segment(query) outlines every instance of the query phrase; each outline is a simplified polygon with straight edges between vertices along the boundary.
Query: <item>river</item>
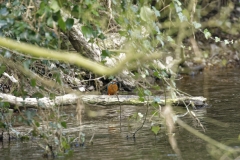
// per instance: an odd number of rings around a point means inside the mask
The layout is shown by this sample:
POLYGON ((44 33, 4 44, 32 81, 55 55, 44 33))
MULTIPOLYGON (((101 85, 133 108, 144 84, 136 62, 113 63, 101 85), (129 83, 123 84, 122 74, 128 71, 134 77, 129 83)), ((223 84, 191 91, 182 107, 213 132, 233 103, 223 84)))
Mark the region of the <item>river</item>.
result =
MULTIPOLYGON (((146 123, 140 131, 136 134, 136 138, 132 138, 132 132, 141 125, 138 123, 129 121, 128 117, 135 112, 139 112, 143 114, 146 112, 146 106, 122 106, 122 122, 121 133, 119 129, 119 106, 114 106, 110 107, 100 107, 105 114, 104 116, 93 118, 85 115, 83 122, 83 130, 86 140, 83 146, 73 146, 74 154, 65 158, 59 157, 59 159, 120 159, 162 159, 171 160, 180 159, 172 149, 169 143, 164 125, 156 137, 149 128, 150 123, 147 118, 146 123), (88 143, 94 133, 93 143, 88 143)), ((195 129, 204 134, 217 141, 234 148, 240 148, 240 105, 239 101, 240 97, 240 70, 223 70, 218 71, 206 71, 194 76, 185 76, 181 79, 177 81, 178 88, 183 91, 194 96, 205 96, 210 107, 205 108, 194 111, 205 128, 205 134, 202 128, 197 125, 196 121, 187 115, 181 119, 195 129)), ((175 135, 182 159, 190 160, 223 159, 228 159, 224 156, 224 152, 211 146, 203 140, 190 133, 178 125, 176 128, 175 135)), ((10 143, 2 143, 0 146, 1 159, 42 159, 43 150, 37 146, 34 141, 28 141, 24 142, 18 141, 13 141, 10 143)), ((86 107, 86 112, 89 110, 100 110, 95 106, 86 107)), ((185 112, 184 107, 176 113, 185 112)), ((69 110, 68 113, 76 111, 74 110, 69 110)))

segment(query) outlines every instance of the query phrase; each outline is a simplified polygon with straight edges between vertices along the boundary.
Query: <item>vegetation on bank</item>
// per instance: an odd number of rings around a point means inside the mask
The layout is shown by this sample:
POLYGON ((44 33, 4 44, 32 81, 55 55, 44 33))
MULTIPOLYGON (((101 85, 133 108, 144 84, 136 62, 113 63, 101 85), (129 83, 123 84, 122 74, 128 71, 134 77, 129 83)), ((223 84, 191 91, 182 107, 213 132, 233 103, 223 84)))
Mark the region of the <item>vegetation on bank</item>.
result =
MULTIPOLYGON (((31 1, 27 0, 20 1, 16 0, 11 0, 0 3, 0 72, 1 92, 23 98, 30 97, 40 98, 47 97, 53 99, 58 95, 69 93, 81 94, 85 92, 97 91, 98 94, 103 91, 106 85, 113 77, 117 77, 122 85, 123 92, 129 91, 139 95, 139 99, 148 102, 148 97, 153 96, 161 91, 167 96, 175 98, 185 94, 178 90, 175 85, 175 81, 178 77, 178 73, 195 74, 205 68, 209 68, 213 66, 226 67, 232 67, 238 65, 239 61, 238 55, 239 45, 238 37, 239 29, 239 17, 237 17, 239 7, 239 2, 222 1, 218 2, 198 1, 193 0, 189 1, 170 0, 162 1, 96 0, 91 1, 85 0, 75 1, 53 0, 35 0, 31 1)), ((33 128, 31 132, 32 136, 41 137, 45 143, 38 143, 47 153, 52 155, 68 153, 72 153, 70 145, 76 142, 81 144, 85 143, 84 134, 81 130, 75 138, 69 138, 63 131, 67 126, 66 115, 62 115, 60 106, 54 106, 45 114, 38 114, 45 111, 27 110, 23 111, 19 106, 13 106, 6 102, 1 102, 1 119, 0 126, 4 132, 12 131, 19 135, 14 129, 14 124, 17 120, 12 119, 13 109, 19 112, 20 117, 17 121, 29 125, 33 128)), ((146 106, 153 106, 157 111, 153 114, 159 119, 152 123, 159 124, 163 118, 167 121, 168 132, 172 134, 175 122, 171 119, 175 116, 170 105, 166 104, 166 109, 162 112, 158 112, 161 107, 157 102, 161 100, 157 99, 151 104, 146 106)), ((81 125, 82 104, 80 99, 77 105, 78 124, 81 125)), ((160 129, 158 125, 152 127, 153 134, 157 134, 160 129)), ((173 147, 176 143, 169 133, 169 139, 173 147)), ((188 114, 194 115, 192 111, 186 106, 188 114)), ((217 146, 220 144, 211 142, 205 137, 205 140, 217 146)), ((180 155, 177 149, 173 148, 176 153, 180 155)), ((224 145, 219 148, 224 150, 224 145)), ((180 126, 183 121, 179 121, 180 126)))

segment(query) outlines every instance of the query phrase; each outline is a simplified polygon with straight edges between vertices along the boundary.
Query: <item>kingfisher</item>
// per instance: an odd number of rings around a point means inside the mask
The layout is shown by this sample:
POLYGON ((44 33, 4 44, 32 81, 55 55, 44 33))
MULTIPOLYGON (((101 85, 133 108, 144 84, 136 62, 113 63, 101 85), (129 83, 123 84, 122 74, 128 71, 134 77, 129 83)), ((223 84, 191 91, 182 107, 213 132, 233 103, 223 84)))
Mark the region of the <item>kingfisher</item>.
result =
POLYGON ((117 79, 116 78, 114 79, 108 84, 107 89, 108 95, 113 95, 117 94, 118 88, 117 79))

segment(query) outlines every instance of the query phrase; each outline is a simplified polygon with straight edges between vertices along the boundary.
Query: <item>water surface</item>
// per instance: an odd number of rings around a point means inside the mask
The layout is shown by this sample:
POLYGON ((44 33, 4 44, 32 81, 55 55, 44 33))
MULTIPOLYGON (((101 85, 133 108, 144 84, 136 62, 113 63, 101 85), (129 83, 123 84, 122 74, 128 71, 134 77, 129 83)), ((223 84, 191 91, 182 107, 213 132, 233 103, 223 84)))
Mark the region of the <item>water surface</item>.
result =
MULTIPOLYGON (((121 133, 119 127, 119 106, 98 107, 94 106, 86 107, 86 114, 88 110, 99 111, 99 107, 107 115, 90 119, 85 113, 82 130, 86 136, 86 143, 82 146, 73 146, 74 152, 73 157, 67 157, 67 159, 142 159, 165 159, 174 160, 178 158, 169 143, 165 128, 163 126, 160 132, 156 137, 150 130, 150 123, 148 120, 142 129, 136 134, 136 139, 132 138, 132 134, 140 125, 140 123, 128 123, 128 117, 132 114, 140 111, 143 115, 146 110, 146 106, 122 106, 122 122, 121 133), (94 133, 93 144, 88 143, 94 133)), ((212 71, 203 73, 195 76, 187 76, 177 81, 177 85, 181 90, 194 96, 203 96, 207 98, 211 107, 194 111, 206 129, 205 133, 190 116, 185 116, 182 120, 197 130, 218 141, 235 148, 240 148, 240 141, 238 137, 240 134, 240 119, 239 104, 240 90, 239 86, 240 82, 240 71, 236 70, 224 70, 216 72, 212 71)), ((218 159, 219 157, 215 158, 210 154, 210 150, 206 142, 178 126, 175 135, 183 159, 205 160, 206 159, 218 159)), ((14 141, 9 144, 4 142, 0 146, 1 159, 42 159, 43 150, 37 146, 34 141, 26 142, 14 141)), ((71 113, 76 113, 75 109, 65 111, 71 113)))

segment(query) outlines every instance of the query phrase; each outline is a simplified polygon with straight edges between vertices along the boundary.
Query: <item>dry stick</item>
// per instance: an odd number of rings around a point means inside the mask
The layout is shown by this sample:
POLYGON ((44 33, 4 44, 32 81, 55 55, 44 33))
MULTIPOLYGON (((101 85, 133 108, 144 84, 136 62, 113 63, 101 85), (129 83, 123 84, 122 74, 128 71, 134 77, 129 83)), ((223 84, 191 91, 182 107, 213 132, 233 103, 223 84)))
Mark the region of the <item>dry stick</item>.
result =
POLYGON ((142 124, 143 125, 139 127, 133 134, 133 138, 135 138, 135 134, 141 129, 142 129, 144 124, 145 124, 148 112, 149 106, 149 102, 148 104, 149 100, 149 96, 148 95, 147 108, 145 115, 145 118, 142 124))

